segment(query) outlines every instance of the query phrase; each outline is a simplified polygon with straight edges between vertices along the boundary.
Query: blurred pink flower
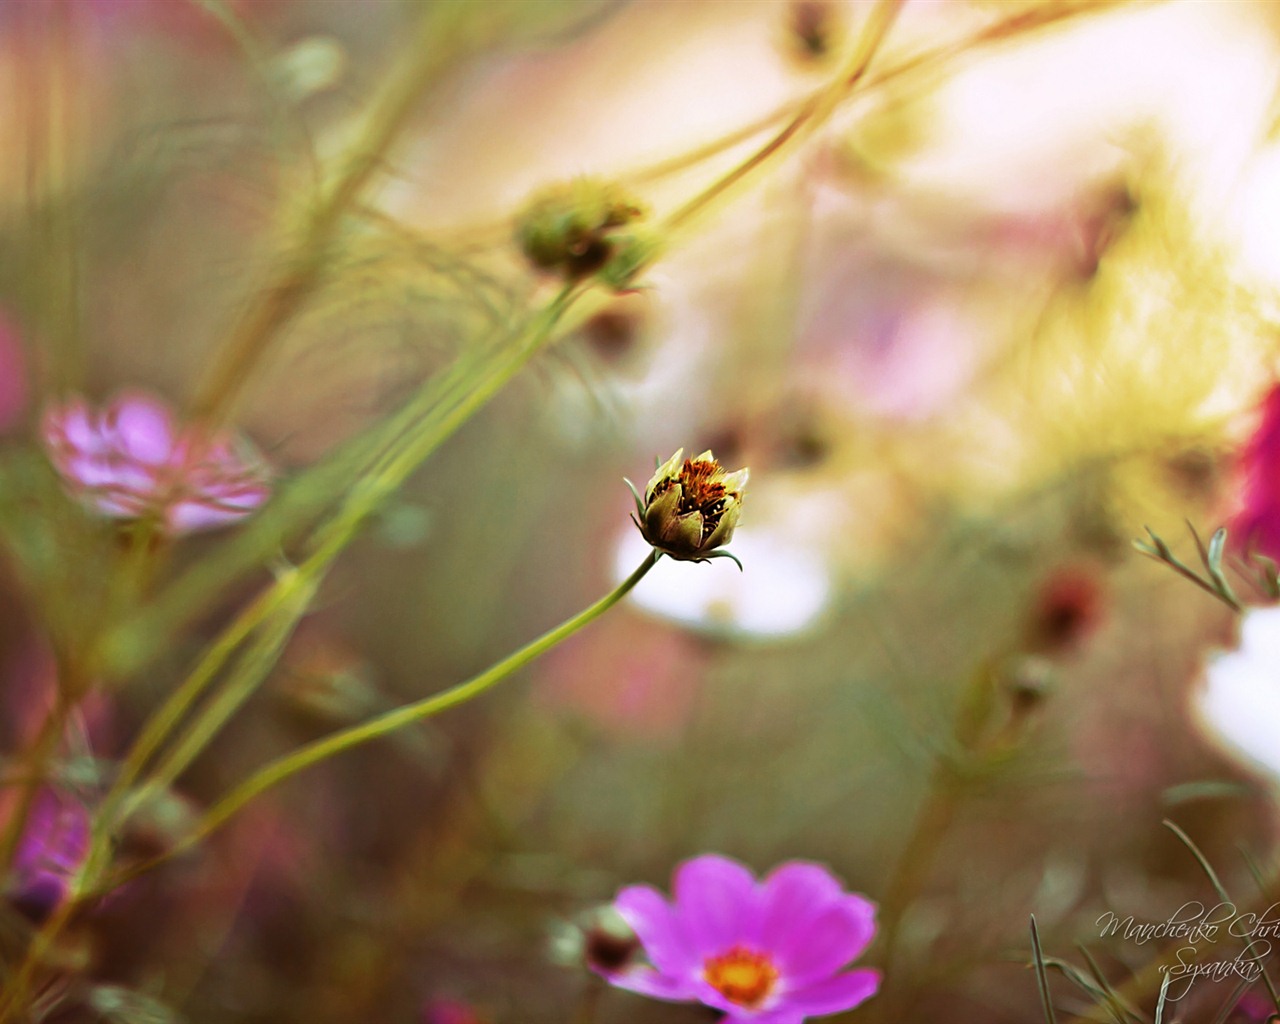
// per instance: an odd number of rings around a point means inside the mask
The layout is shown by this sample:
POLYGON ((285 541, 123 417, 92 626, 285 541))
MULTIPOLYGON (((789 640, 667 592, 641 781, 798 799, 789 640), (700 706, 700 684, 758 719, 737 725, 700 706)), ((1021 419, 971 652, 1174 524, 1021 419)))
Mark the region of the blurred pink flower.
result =
POLYGON ((648 996, 675 1001, 698 1001, 726 1013, 725 1024, 799 1024, 807 1018, 842 1012, 857 1006, 877 991, 880 973, 871 969, 840 972, 865 949, 875 933, 875 906, 859 894, 847 894, 838 880, 821 865, 797 861, 784 863, 759 884, 743 865, 719 855, 705 855, 685 862, 675 871, 673 904, 648 885, 623 888, 613 905, 639 937, 650 964, 604 974, 613 984, 648 996))
POLYGON ((1249 991, 1243 994, 1233 1008, 1230 1015, 1227 1019, 1229 1024, 1262 1024, 1271 1020, 1276 1010, 1276 1005, 1259 992, 1249 991))
POLYGON ((1026 642, 1031 649, 1048 654, 1064 654, 1077 647, 1100 625, 1105 613, 1104 582, 1100 570, 1085 563, 1062 565, 1055 568, 1039 586, 1032 599, 1031 613, 1028 621, 1026 642))
POLYGON ((84 804, 72 794, 46 787, 37 793, 32 803, 14 859, 7 895, 11 904, 33 922, 44 921, 66 896, 69 882, 88 852, 90 825, 89 814, 84 804))
POLYGON ((458 1000, 445 998, 437 998, 429 1001, 423 1009, 422 1024, 484 1024, 485 1020, 470 1004, 458 1000))
POLYGON ((100 413, 92 411, 84 400, 77 397, 45 413, 44 440, 53 463, 70 491, 91 507, 109 517, 157 520, 169 533, 178 534, 216 527, 243 518, 265 502, 270 494, 269 473, 264 463, 243 440, 226 435, 204 435, 196 426, 178 427, 170 410, 160 400, 139 392, 119 395, 100 413))
POLYGON ((1280 383, 1275 383, 1269 390, 1260 404, 1257 427, 1245 446, 1241 456, 1242 482, 1242 508, 1234 519, 1234 531, 1242 544, 1272 558, 1280 559, 1280 383))

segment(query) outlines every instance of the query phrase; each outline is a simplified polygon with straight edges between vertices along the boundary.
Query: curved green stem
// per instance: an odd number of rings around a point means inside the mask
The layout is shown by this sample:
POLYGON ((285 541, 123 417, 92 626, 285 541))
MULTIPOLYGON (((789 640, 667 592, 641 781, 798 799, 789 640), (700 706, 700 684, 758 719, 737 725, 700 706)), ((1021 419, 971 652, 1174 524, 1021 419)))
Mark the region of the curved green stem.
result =
POLYGON ((129 870, 124 878, 115 880, 114 884, 144 872, 201 841, 219 828, 256 797, 303 770, 336 755, 472 700, 493 687, 605 613, 629 593, 659 560, 661 553, 654 549, 632 574, 607 595, 476 676, 444 691, 385 713, 367 721, 319 739, 273 761, 243 782, 210 809, 194 831, 178 845, 160 857, 129 870))
POLYGON ((237 397, 271 345, 321 285, 332 264, 332 250, 345 217, 370 186, 422 96, 459 57, 483 40, 477 36, 468 37, 465 4, 431 4, 421 15, 418 26, 373 102, 357 141, 341 161, 333 181, 324 190, 304 219, 296 252, 269 286, 256 294, 232 330, 191 403, 196 418, 215 425, 227 418, 237 397))
POLYGON ((881 0, 875 8, 858 44, 847 72, 810 96, 783 127, 755 153, 673 212, 665 221, 670 230, 682 226, 729 189, 784 150, 791 143, 827 120, 845 96, 860 83, 901 9, 904 0, 881 0))

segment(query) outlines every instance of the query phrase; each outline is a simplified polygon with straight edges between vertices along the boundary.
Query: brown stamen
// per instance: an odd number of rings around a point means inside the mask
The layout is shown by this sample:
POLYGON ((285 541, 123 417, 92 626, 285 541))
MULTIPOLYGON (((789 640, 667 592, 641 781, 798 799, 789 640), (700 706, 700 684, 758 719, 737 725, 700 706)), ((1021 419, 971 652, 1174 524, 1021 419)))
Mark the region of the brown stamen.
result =
POLYGON ((679 479, 682 486, 682 495, 676 514, 684 515, 697 511, 703 516, 703 531, 702 536, 704 540, 712 533, 722 517, 725 505, 726 491, 723 484, 714 478, 722 472, 720 465, 713 461, 685 459, 679 479))

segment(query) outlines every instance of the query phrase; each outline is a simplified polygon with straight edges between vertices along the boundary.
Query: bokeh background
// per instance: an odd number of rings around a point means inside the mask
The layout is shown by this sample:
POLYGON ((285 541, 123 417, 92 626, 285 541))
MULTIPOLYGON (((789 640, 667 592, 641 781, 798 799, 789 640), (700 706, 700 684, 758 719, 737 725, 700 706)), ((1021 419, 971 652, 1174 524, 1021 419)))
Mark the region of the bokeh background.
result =
MULTIPOLYGON (((897 922, 884 992, 849 1019, 1020 1022, 1041 1019, 1026 926, 1032 912, 1053 956, 1086 942, 1117 986, 1152 950, 1097 936, 1104 911, 1157 921, 1212 890, 1186 847, 1160 822, 1175 819, 1236 891, 1253 886, 1239 844, 1266 864, 1274 837, 1271 783, 1235 765, 1191 712, 1205 652, 1232 641, 1231 610, 1131 548, 1148 526, 1194 562, 1189 522, 1203 537, 1241 512, 1242 452, 1277 372, 1275 287, 1280 281, 1280 22, 1269 2, 1087 3, 909 0, 896 15, 863 81, 826 121, 681 228, 629 292, 600 292, 561 336, 423 466, 344 555, 261 691, 170 794, 180 822, 277 752, 467 677, 605 592, 644 556, 625 485, 680 445, 752 471, 733 563, 661 564, 625 604, 483 700, 318 767, 263 798, 222 834, 107 901, 66 939, 71 985, 48 1019, 219 1022, 696 1022, 710 1012, 603 990, 582 963, 582 916, 637 880, 664 886, 680 860, 714 850, 764 870, 791 857, 824 861, 897 922)), ((146 389, 187 407, 237 315, 297 246, 299 211, 340 162, 431 4, 375 0, 10 0, 0 6, 0 416, 10 454, 37 450, 40 410, 58 394, 146 389)), ((417 384, 555 288, 520 259, 514 228, 531 194, 582 174, 621 182, 661 220, 755 152, 803 99, 841 73, 876 11, 866 2, 474 0, 451 6, 420 55, 435 70, 332 247, 324 277, 246 385, 235 419, 286 481, 397 407, 417 384)), ((78 752, 109 762, 265 570, 255 569, 218 594, 141 674, 95 685, 76 720, 78 752)), ((14 758, 27 747, 58 671, 45 593, 17 559, 3 579, 4 744, 14 758)), ((167 572, 219 559, 217 534, 179 544, 167 572)), ((1232 987, 1204 984, 1182 1020, 1215 1020, 1232 987)), ((1054 980, 1062 1017, 1085 1011, 1089 994, 1054 980)), ((81 572, 75 546, 47 553, 48 572, 81 572)))

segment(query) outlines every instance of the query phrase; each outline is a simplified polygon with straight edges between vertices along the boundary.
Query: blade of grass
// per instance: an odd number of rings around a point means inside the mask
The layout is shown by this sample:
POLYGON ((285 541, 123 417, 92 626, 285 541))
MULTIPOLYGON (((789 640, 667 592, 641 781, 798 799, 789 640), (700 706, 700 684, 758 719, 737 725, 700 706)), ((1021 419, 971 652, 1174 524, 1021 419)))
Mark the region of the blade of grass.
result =
POLYGON ((1222 902, 1230 904, 1232 901, 1214 870, 1200 849, 1182 829, 1169 819, 1163 819, 1162 824, 1176 835, 1196 860, 1204 872, 1222 902))
POLYGON ((1030 916, 1030 931, 1034 963, 1046 1024, 1057 1024, 1056 1017, 1053 1009, 1048 982, 1047 973, 1036 922, 1035 915, 1030 916))

